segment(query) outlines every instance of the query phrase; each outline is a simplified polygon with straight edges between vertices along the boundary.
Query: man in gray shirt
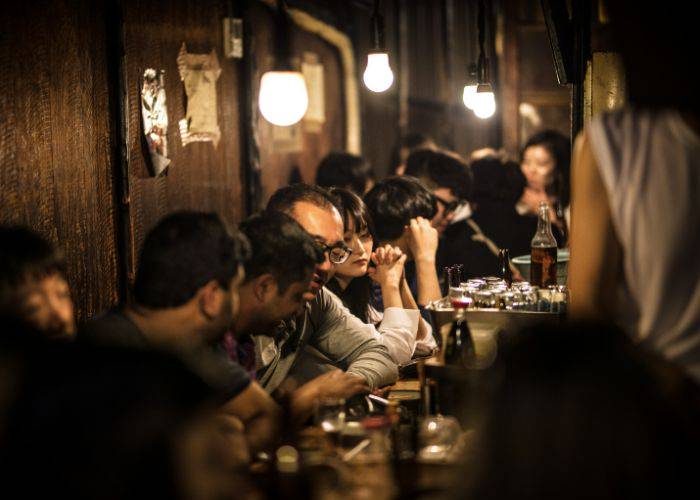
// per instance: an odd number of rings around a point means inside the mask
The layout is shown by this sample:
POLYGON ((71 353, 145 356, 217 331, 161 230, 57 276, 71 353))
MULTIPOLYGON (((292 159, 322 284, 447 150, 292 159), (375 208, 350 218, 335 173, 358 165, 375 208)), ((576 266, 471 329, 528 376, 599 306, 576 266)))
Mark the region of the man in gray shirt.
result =
MULTIPOLYGON (((283 323, 274 335, 256 338, 258 359, 261 367, 258 373, 259 381, 268 392, 273 392, 283 383, 307 346, 321 353, 334 365, 365 379, 371 389, 392 383, 397 379, 398 369, 385 346, 377 341, 372 327, 345 311, 324 287, 333 264, 342 263, 349 255, 349 250, 343 242, 343 222, 331 196, 322 188, 298 184, 279 189, 269 201, 266 211, 286 213, 294 219, 309 233, 324 252, 324 261, 317 265, 309 286, 312 299, 305 304, 302 313, 283 323)), ((297 382, 306 382, 310 377, 297 382)))

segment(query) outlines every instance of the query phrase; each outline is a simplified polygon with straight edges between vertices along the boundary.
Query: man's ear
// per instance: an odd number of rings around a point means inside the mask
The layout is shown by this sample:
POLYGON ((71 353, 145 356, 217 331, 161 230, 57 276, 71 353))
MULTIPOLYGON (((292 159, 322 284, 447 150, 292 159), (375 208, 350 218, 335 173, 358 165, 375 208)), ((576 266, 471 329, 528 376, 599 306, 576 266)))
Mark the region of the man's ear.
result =
POLYGON ((222 287, 220 285, 216 280, 211 280, 202 287, 197 293, 199 309, 205 317, 212 319, 216 317, 220 314, 225 298, 222 287))
POLYGON ((265 302, 273 297, 277 295, 278 288, 276 280, 272 274, 268 273, 259 276, 253 280, 253 294, 259 302, 265 302))

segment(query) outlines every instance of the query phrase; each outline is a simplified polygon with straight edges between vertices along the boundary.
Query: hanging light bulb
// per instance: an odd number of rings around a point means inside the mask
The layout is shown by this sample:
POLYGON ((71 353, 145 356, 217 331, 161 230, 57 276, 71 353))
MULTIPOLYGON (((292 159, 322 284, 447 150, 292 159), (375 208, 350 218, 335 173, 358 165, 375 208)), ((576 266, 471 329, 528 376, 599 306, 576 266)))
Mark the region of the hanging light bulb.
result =
POLYGON ((383 92, 390 88, 394 80, 394 76, 389 63, 389 56, 384 44, 384 25, 383 18, 379 12, 379 0, 375 0, 374 9, 371 20, 371 40, 372 48, 368 55, 366 68, 363 75, 363 80, 368 89, 374 92, 383 92))
POLYGON ((383 92, 392 86, 394 76, 389 64, 389 58, 387 53, 369 53, 367 66, 363 75, 363 80, 368 89, 374 92, 383 92))
POLYGON ((274 69, 263 74, 260 84, 258 103, 262 116, 271 123, 278 126, 290 126, 300 121, 307 111, 309 102, 307 88, 303 74, 293 68, 291 61, 290 32, 290 23, 284 0, 278 0, 275 27, 275 65, 274 69))
POLYGON ((305 80, 302 74, 297 71, 269 71, 262 75, 259 96, 259 108, 264 118, 271 123, 278 126, 290 126, 301 120, 307 111, 308 105, 308 95, 305 80))
POLYGON ((479 53, 478 62, 476 70, 478 84, 475 91, 472 103, 472 108, 476 116, 481 119, 487 119, 493 116, 496 110, 496 103, 495 96, 492 85, 490 84, 489 69, 489 61, 485 54, 484 48, 485 38, 485 9, 484 0, 479 0, 478 4, 477 23, 477 30, 479 46, 479 53))
POLYGON ((474 104, 476 96, 477 87, 476 83, 472 85, 466 85, 464 86, 462 99, 465 106, 469 109, 474 110, 474 104))
POLYGON ((469 65, 467 84, 464 87, 462 98, 464 105, 469 109, 473 110, 476 95, 477 87, 477 65, 473 63, 469 65))
POLYGON ((479 84, 475 92, 473 111, 478 118, 485 119, 492 117, 496 110, 496 106, 495 95, 490 84, 479 84))

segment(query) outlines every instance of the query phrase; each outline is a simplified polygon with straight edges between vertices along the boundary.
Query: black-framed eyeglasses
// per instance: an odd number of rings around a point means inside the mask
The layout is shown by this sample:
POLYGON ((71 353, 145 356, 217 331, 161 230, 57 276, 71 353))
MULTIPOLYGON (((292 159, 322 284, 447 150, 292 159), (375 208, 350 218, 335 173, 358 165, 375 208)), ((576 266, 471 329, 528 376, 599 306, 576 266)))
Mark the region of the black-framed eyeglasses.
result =
POLYGON ((437 195, 433 194, 434 199, 444 207, 444 212, 449 213, 453 212, 461 205, 465 202, 465 200, 459 199, 450 202, 441 197, 437 195))
POLYGON ((316 240, 317 245, 319 246, 324 253, 328 253, 329 259, 331 263, 336 264, 342 264, 348 259, 352 252, 352 249, 343 243, 342 241, 334 244, 335 245, 328 245, 321 241, 316 240))

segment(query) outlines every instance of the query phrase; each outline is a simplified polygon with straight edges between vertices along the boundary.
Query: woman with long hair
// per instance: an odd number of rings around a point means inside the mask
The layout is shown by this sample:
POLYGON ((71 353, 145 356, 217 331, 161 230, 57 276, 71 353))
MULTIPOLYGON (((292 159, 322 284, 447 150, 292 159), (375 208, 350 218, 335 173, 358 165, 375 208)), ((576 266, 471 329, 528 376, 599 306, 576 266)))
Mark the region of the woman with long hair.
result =
POLYGON ((383 335, 385 344, 393 343, 392 333, 383 327, 387 320, 394 321, 396 316, 409 315, 413 320, 418 322, 417 334, 412 347, 412 354, 424 355, 434 351, 436 344, 430 325, 420 316, 418 307, 404 276, 403 267, 406 257, 399 248, 388 245, 374 248, 374 227, 366 206, 360 198, 349 190, 335 187, 331 192, 337 199, 340 205, 345 228, 344 241, 353 251, 347 261, 334 267, 334 274, 327 287, 337 295, 353 314, 368 323, 379 324, 378 329, 383 335), (376 306, 379 302, 376 298, 380 292, 383 310, 379 310, 376 306))
MULTIPOLYGON (((536 216, 541 201, 547 202, 550 208, 550 217, 565 239, 568 231, 568 219, 571 147, 569 139, 560 133, 552 130, 545 130, 534 135, 528 140, 522 151, 521 160, 521 169, 527 180, 527 184, 516 206, 518 214, 536 216)), ((565 241, 559 241, 561 247, 565 241)))

